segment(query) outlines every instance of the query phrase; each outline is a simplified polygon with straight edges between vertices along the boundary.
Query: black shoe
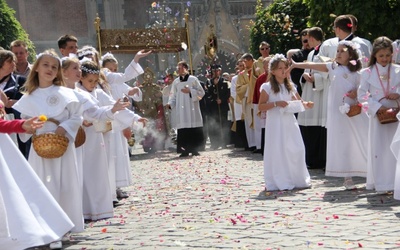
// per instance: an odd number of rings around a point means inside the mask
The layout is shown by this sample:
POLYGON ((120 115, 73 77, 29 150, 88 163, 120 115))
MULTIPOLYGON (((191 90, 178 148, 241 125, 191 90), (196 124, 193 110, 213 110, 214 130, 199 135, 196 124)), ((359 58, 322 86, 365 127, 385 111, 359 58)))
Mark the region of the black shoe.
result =
POLYGON ((193 154, 191 155, 195 156, 199 156, 200 155, 199 152, 196 151, 191 153, 193 154))
POLYGON ((188 157, 190 155, 187 153, 182 153, 182 154, 178 156, 180 157, 188 157))
POLYGON ((257 149, 252 152, 252 153, 256 154, 257 153, 262 154, 263 153, 261 149, 257 149))
POLYGON ((119 201, 113 201, 113 207, 115 208, 122 205, 124 204, 117 202, 119 201))
POLYGON ((256 150, 256 148, 254 145, 253 147, 248 147, 244 149, 247 151, 252 151, 256 150))

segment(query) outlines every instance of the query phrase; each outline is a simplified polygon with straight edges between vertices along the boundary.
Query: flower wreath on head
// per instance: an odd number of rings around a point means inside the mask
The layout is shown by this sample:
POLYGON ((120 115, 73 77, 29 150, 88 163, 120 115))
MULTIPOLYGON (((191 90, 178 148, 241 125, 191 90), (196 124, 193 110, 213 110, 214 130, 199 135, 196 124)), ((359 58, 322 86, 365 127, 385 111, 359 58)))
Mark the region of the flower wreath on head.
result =
POLYGON ((83 63, 87 61, 93 61, 89 58, 85 57, 84 58, 80 60, 81 66, 81 70, 87 73, 92 74, 97 74, 97 76, 100 72, 100 70, 96 70, 90 69, 84 66, 83 63))
POLYGON ((80 57, 80 59, 86 56, 93 56, 95 54, 93 50, 90 48, 85 48, 84 50, 80 51, 79 50, 77 55, 79 59, 80 57))
POLYGON ((117 60, 111 52, 108 52, 101 57, 101 65, 102 63, 105 59, 112 59, 116 61, 117 62, 118 62, 117 60))
POLYGON ((270 59, 269 64, 269 70, 271 70, 271 67, 274 62, 278 60, 286 60, 286 57, 282 54, 276 54, 270 59))

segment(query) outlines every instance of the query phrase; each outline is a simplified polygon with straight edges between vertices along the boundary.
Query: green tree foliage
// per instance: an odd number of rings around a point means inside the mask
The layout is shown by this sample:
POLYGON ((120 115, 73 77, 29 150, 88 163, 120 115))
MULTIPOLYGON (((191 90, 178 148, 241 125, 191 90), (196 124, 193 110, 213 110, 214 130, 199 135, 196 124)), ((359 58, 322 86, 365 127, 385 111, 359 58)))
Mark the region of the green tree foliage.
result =
POLYGON ((310 11, 309 26, 320 26, 326 33, 326 38, 333 37, 332 25, 336 16, 344 14, 352 14, 357 17, 359 25, 358 26, 357 35, 363 37, 372 41, 374 38, 384 35, 392 39, 396 39, 400 38, 400 1, 398 0, 335 0, 304 0, 310 11))
POLYGON ((299 34, 303 29, 307 27, 309 12, 307 5, 303 4, 303 0, 276 0, 266 8, 264 8, 260 0, 258 0, 256 8, 256 18, 250 30, 251 34, 250 51, 256 58, 260 56, 259 49, 258 51, 259 45, 262 41, 267 41, 271 46, 271 53, 281 53, 286 54, 286 51, 293 48, 300 48, 301 44, 299 34))
POLYGON ((19 22, 15 17, 15 11, 8 6, 5 0, 0 0, 0 45, 2 47, 5 49, 9 49, 10 43, 14 40, 22 40, 26 42, 28 46, 31 59, 32 60, 35 55, 34 46, 31 40, 29 40, 28 35, 23 28, 19 22))

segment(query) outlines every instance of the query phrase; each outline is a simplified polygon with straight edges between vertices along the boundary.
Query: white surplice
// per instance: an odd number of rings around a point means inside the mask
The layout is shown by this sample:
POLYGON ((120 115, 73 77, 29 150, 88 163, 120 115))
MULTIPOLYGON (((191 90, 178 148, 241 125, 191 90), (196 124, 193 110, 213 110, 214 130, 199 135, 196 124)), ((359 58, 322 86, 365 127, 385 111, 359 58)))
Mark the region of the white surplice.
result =
MULTIPOLYGON (((301 83, 302 91, 302 99, 306 101, 311 101, 315 103, 312 109, 308 109, 298 114, 298 122, 300 126, 321 126, 326 124, 327 110, 326 111, 327 106, 325 104, 323 100, 325 90, 327 92, 329 87, 328 74, 324 72, 309 69, 305 69, 304 73, 311 73, 314 77, 314 84, 310 82, 301 83)), ((315 50, 312 50, 308 55, 307 61, 316 63, 321 62, 320 58, 316 54, 314 57, 315 50)))
MULTIPOLYGON (((303 141, 297 121, 293 113, 280 112, 281 107, 275 107, 267 111, 265 130, 265 140, 269 146, 264 148, 264 173, 265 185, 268 191, 277 190, 291 190, 295 188, 305 188, 310 187, 311 183, 305 160, 305 149, 303 141)), ((293 98, 293 93, 289 93, 284 86, 280 83, 280 93, 274 93, 269 82, 262 85, 261 90, 266 92, 269 96, 268 102, 282 101, 289 101, 293 98)), ((296 91, 294 85, 292 84, 294 91, 296 91)))
MULTIPOLYGON (((327 122, 327 151, 326 176, 345 177, 350 177, 355 176, 366 177, 367 172, 368 116, 363 112, 357 116, 350 117, 340 112, 339 107, 343 105, 343 99, 348 91, 354 90, 358 89, 360 78, 360 72, 350 72, 346 66, 340 66, 335 63, 328 63, 327 68, 329 71, 329 78, 332 80, 329 88, 327 122)), ((350 104, 355 104, 356 100, 350 100, 346 97, 344 101, 350 104)))
POLYGON ((380 124, 378 119, 376 113, 383 104, 386 107, 396 107, 399 105, 396 101, 384 99, 380 101, 379 100, 386 95, 382 88, 380 80, 386 90, 388 75, 388 70, 390 66, 390 78, 389 93, 400 93, 400 66, 391 64, 384 67, 376 63, 376 64, 361 71, 361 81, 358 93, 358 98, 360 102, 368 102, 368 113, 370 117, 369 121, 368 158, 367 189, 374 189, 377 191, 389 191, 394 190, 394 185, 396 169, 396 159, 391 151, 390 146, 396 131, 398 123, 380 124), (379 75, 384 77, 380 78, 375 67, 378 67, 379 75))
POLYGON ((176 123, 177 129, 186 128, 197 128, 203 126, 203 122, 200 109, 199 101, 203 97, 205 93, 198 79, 193 76, 189 76, 188 81, 181 82, 179 78, 175 79, 172 84, 170 95, 168 103, 171 107, 176 107, 176 123), (189 94, 182 93, 181 90, 187 86, 190 90, 189 94))
POLYGON ((50 243, 59 239, 74 226, 72 222, 46 188, 23 156, 8 135, 4 134, 0 134, 0 238, 0 248, 10 250, 18 250, 50 243))
MULTIPOLYGON (((71 232, 82 232, 84 228, 82 212, 82 198, 79 173, 77 165, 76 152, 74 142, 75 137, 79 127, 82 123, 81 110, 81 105, 73 90, 68 88, 53 85, 46 88, 38 88, 30 94, 26 94, 12 107, 20 112, 22 118, 38 116, 43 114, 60 122, 60 126, 66 130, 66 135, 69 139, 69 145, 64 155, 58 158, 50 159, 39 157, 34 149, 30 150, 29 162, 34 170, 47 188, 75 225, 71 232)), ((58 126, 51 122, 46 122, 43 127, 37 130, 38 135, 45 132, 54 132, 58 126)), ((24 134, 20 134, 21 140, 26 140, 31 136, 24 134)))

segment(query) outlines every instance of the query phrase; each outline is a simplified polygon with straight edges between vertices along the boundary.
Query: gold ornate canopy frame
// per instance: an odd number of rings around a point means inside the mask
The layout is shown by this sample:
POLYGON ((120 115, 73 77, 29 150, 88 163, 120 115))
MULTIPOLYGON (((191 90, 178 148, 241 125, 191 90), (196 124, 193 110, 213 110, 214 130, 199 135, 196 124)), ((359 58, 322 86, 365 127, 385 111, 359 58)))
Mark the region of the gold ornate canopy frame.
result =
POLYGON ((186 49, 185 46, 187 46, 189 57, 190 70, 192 71, 192 59, 190 43, 188 19, 188 13, 186 10, 185 17, 185 27, 178 27, 176 21, 174 27, 139 29, 101 29, 100 24, 100 19, 98 15, 96 16, 94 24, 96 29, 98 49, 101 55, 103 51, 108 51, 114 53, 135 53, 143 49, 150 50, 154 53, 177 53, 186 49))

